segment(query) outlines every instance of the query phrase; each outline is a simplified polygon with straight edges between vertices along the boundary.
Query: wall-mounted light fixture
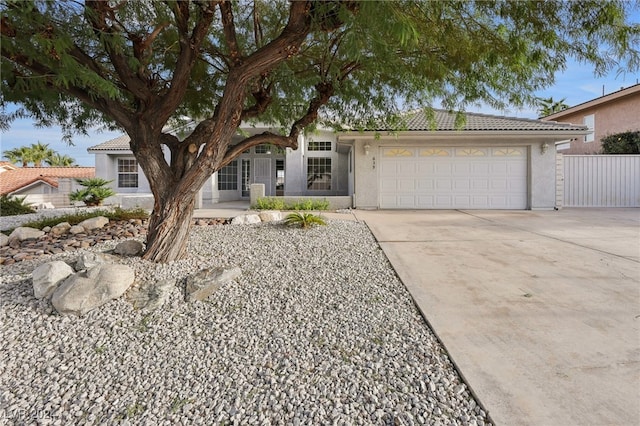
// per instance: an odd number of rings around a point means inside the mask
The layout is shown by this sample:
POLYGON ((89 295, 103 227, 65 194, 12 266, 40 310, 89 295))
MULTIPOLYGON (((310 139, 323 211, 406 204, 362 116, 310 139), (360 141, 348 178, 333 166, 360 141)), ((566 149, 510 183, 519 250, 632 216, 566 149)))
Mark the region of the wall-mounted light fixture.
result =
POLYGON ((370 152, 370 146, 367 142, 363 147, 364 149, 365 155, 368 156, 370 152))
POLYGON ((547 151, 549 147, 549 144, 547 143, 543 143, 540 148, 541 150, 541 154, 545 154, 547 151))

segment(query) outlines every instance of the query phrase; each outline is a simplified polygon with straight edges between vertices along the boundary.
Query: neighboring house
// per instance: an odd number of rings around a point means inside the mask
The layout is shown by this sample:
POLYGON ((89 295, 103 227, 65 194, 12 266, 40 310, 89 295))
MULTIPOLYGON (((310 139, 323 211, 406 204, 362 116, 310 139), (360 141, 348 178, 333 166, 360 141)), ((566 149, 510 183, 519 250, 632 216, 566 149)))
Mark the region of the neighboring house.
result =
POLYGON ((4 171, 0 173, 0 195, 4 195, 26 197, 25 201, 34 205, 50 203, 57 207, 70 206, 69 194, 79 187, 75 180, 95 177, 95 168, 91 167, 9 167, 3 162, 0 166, 4 171))
POLYGON ((542 118, 542 120, 569 123, 581 123, 588 127, 589 133, 581 137, 575 138, 569 142, 561 144, 557 147, 559 153, 575 155, 580 154, 601 154, 601 139, 609 135, 623 132, 640 130, 640 83, 632 86, 578 105, 542 118))
POLYGON ((17 168, 16 166, 9 162, 4 161, 0 161, 0 174, 7 171, 14 170, 17 168))
MULTIPOLYGON (((212 176, 200 191, 200 207, 221 201, 249 199, 251 183, 264 183, 266 195, 292 197, 320 197, 334 201, 333 206, 394 209, 553 209, 556 204, 556 143, 587 134, 586 126, 467 113, 465 125, 460 129, 455 127, 455 114, 436 110, 434 120, 428 121, 423 113, 409 113, 405 131, 391 132, 383 129, 361 132, 340 132, 322 131, 299 137, 299 150, 283 149, 268 145, 254 147, 212 176)), ((122 201, 128 197, 150 196, 149 185, 130 150, 128 136, 123 136, 88 149, 96 155, 96 175, 109 180, 114 179, 113 187, 122 201)), ((266 129, 251 128, 245 130, 260 133, 266 129)))

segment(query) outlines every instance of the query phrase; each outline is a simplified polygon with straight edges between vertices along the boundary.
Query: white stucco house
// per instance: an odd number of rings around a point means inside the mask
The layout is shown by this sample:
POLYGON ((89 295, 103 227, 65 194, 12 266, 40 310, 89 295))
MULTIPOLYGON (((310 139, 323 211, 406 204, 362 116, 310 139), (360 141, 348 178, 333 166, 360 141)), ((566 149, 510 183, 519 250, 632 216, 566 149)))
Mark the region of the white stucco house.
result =
MULTIPOLYGON (((339 132, 321 131, 300 137, 298 150, 283 149, 270 145, 262 145, 252 148, 212 176, 199 192, 199 206, 204 207, 218 202, 248 199, 251 183, 264 183, 266 196, 303 197, 321 197, 332 201, 332 207, 349 207, 371 209, 553 209, 556 205, 556 145, 587 133, 589 129, 581 125, 467 113, 465 126, 456 128, 454 113, 436 110, 432 121, 422 112, 408 113, 405 130, 392 132, 383 128, 366 131, 339 132)), ((127 205, 126 200, 151 197, 148 183, 129 148, 129 137, 123 136, 92 147, 88 151, 96 156, 96 176, 115 181, 112 185, 117 194, 116 204, 127 205)), ((247 132, 263 132, 265 128, 249 127, 247 132)))

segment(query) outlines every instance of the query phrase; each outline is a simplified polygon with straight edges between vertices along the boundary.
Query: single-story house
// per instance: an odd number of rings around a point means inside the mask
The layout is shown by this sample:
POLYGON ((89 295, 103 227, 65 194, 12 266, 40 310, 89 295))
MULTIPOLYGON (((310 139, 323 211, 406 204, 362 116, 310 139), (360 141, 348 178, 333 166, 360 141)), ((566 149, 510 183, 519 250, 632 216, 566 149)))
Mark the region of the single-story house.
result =
POLYGON ((56 207, 70 206, 69 194, 80 187, 75 180, 95 177, 95 167, 16 167, 3 162, 0 177, 0 195, 25 197, 25 202, 38 206, 42 204, 49 203, 56 207))
MULTIPOLYGON (((374 209, 553 209, 556 205, 556 144, 588 133, 586 126, 527 119, 511 118, 472 113, 465 113, 466 121, 462 127, 456 127, 456 114, 436 109, 430 121, 422 111, 408 114, 404 130, 392 132, 383 128, 366 131, 350 131, 335 133, 324 129, 299 138, 299 150, 283 149, 267 144, 252 148, 212 176, 201 189, 199 206, 206 206, 215 202, 249 199, 251 183, 264 183, 266 196, 303 197, 318 197, 336 201, 332 206, 374 209)), ((89 148, 89 152, 96 155, 96 175, 112 181, 120 204, 129 197, 151 196, 148 183, 129 148, 129 139, 126 135, 89 148)), ((264 128, 248 127, 247 132, 263 132, 264 128)))
POLYGON ((566 123, 583 123, 590 130, 586 135, 573 139, 558 146, 558 152, 569 155, 600 154, 602 150, 601 139, 611 134, 640 130, 640 84, 634 85, 563 110, 542 118, 543 121, 551 120, 566 123))

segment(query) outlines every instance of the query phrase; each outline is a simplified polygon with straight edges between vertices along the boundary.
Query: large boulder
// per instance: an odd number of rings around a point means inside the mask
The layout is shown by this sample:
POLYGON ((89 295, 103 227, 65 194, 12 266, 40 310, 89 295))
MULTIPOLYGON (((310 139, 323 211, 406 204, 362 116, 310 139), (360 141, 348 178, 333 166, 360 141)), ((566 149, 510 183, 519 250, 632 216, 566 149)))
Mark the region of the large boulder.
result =
POLYGON ((175 284, 175 280, 169 279, 165 279, 159 281, 143 283, 138 286, 134 286, 127 294, 128 299, 136 309, 147 310, 154 310, 162 306, 169 298, 172 292, 178 290, 175 284))
POLYGON ((9 237, 6 235, 2 233, 0 233, 0 247, 3 247, 8 245, 9 243, 9 237))
POLYGON ((127 240, 121 242, 117 244, 114 250, 114 253, 124 256, 136 256, 141 254, 143 250, 143 244, 138 241, 134 240, 127 240))
POLYGON ((40 265, 32 272, 33 288, 35 297, 39 299, 50 297, 63 280, 64 280, 75 272, 71 266, 62 261, 53 261, 40 265))
POLYGON ((259 213, 259 216, 262 222, 266 222, 279 221, 283 219, 282 214, 280 211, 263 211, 259 213))
POLYGON ((201 301, 207 298, 217 290, 225 283, 235 279, 240 276, 241 272, 240 268, 236 267, 230 268, 222 268, 218 267, 204 270, 188 277, 186 283, 186 295, 187 301, 191 302, 196 300, 201 301))
POLYGON ((63 235, 68 233, 71 227, 71 225, 67 222, 62 222, 55 225, 50 229, 50 234, 57 236, 63 235))
POLYGON ((23 241, 31 239, 37 239, 41 237, 46 234, 44 232, 38 229, 27 227, 18 227, 10 234, 9 238, 10 240, 15 239, 19 241, 23 241))
POLYGON ((243 225, 250 224, 261 223, 260 215, 256 214, 247 214, 245 215, 240 215, 233 218, 231 222, 232 225, 243 225))
POLYGON ((83 315, 92 310, 122 296, 135 280, 134 270, 128 266, 117 264, 100 264, 88 270, 71 276, 64 281, 53 293, 51 301, 56 310, 61 314, 83 315))
POLYGON ((99 217, 90 218, 85 220, 78 224, 81 226, 86 230, 89 231, 103 227, 109 223, 109 219, 105 217, 101 216, 97 216, 99 217))

